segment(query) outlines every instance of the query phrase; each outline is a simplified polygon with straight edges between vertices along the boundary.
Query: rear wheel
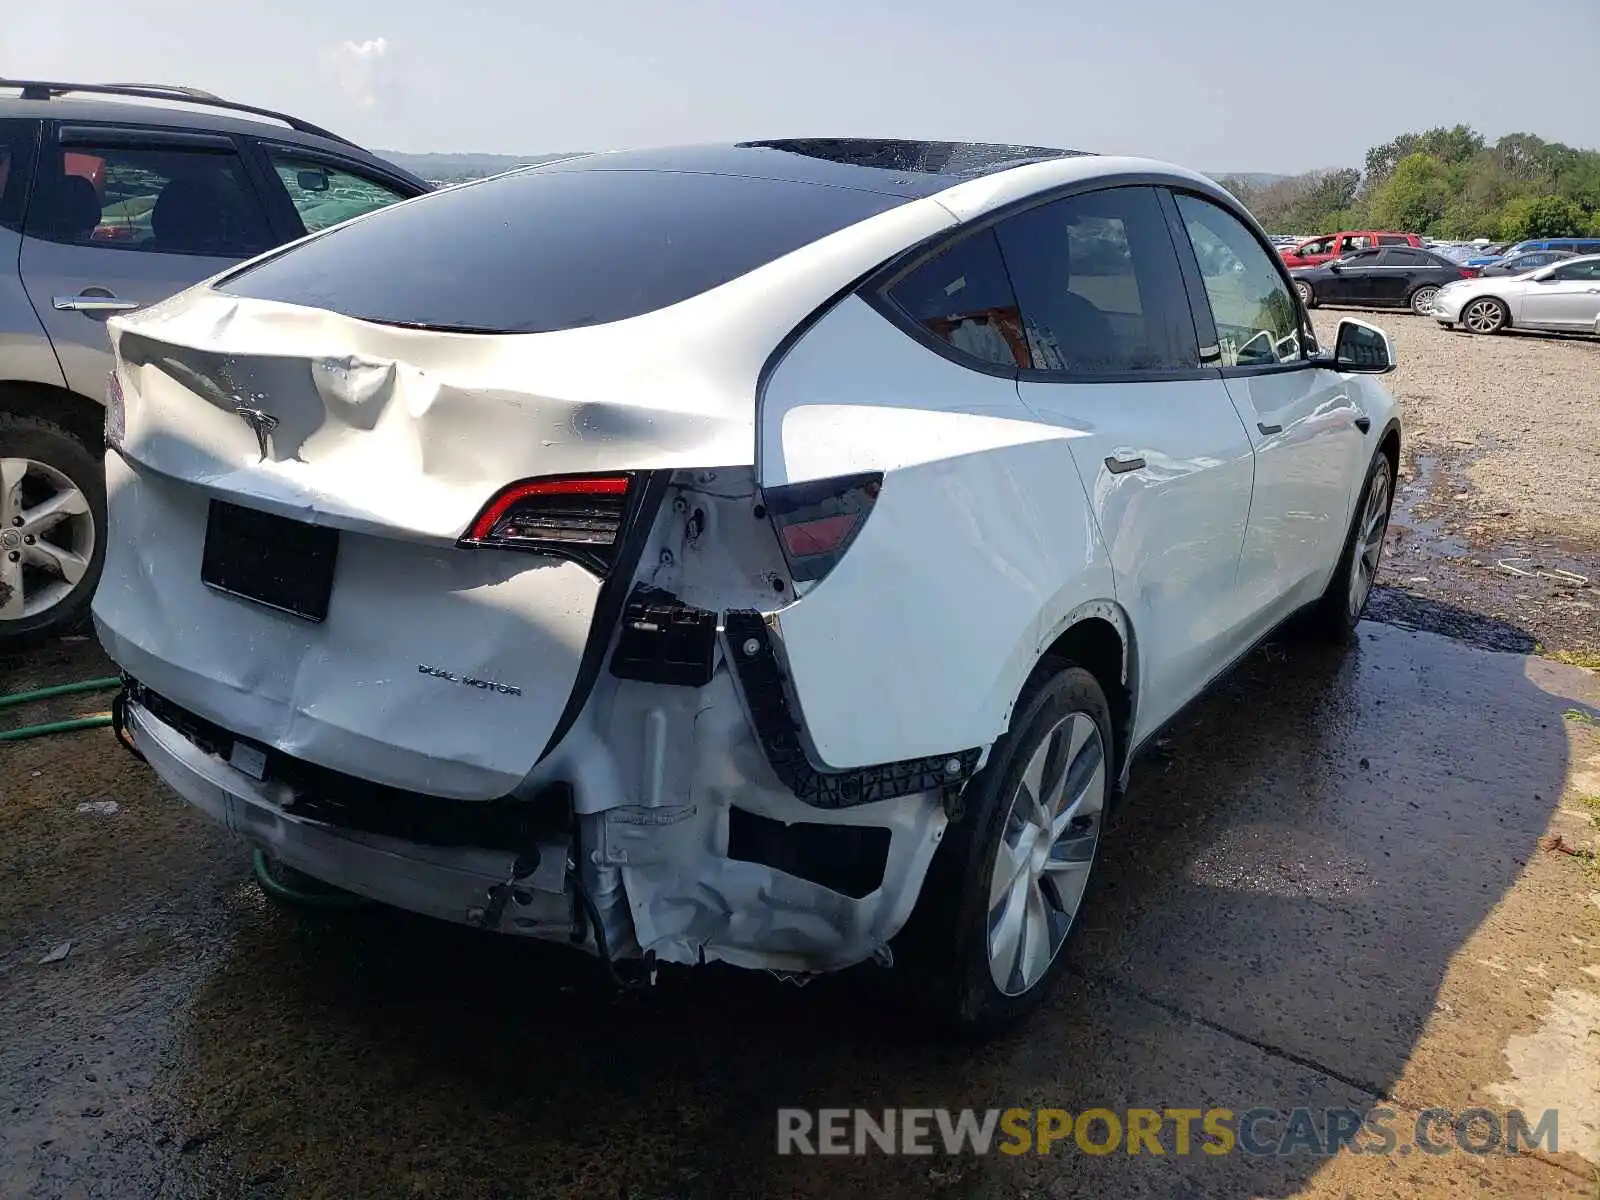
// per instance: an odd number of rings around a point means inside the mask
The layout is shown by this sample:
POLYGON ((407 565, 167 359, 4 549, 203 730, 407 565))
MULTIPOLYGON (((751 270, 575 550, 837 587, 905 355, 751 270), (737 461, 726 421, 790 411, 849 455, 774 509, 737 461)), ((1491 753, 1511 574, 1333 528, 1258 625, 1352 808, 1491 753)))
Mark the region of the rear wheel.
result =
POLYGON ((1076 922, 1097 855, 1114 773, 1109 707, 1100 685, 1090 672, 1061 660, 1045 660, 1016 707, 1008 733, 997 742, 986 767, 965 791, 965 817, 952 827, 924 886, 919 925, 928 991, 940 1017, 972 1032, 994 1032, 1017 1020, 1041 1001, 1064 964, 1063 948, 1076 922))
POLYGON ((59 426, 41 419, 0 413, 0 651, 20 650, 50 636, 69 631, 83 623, 104 564, 105 489, 103 467, 82 443, 59 426))
POLYGON ((1423 285, 1412 292, 1409 299, 1410 308, 1416 315, 1426 316, 1431 314, 1433 301, 1439 289, 1433 285, 1423 285))
POLYGON ((1464 307, 1460 315, 1461 324, 1472 333, 1487 334, 1497 333, 1509 323, 1509 312, 1504 303, 1493 297, 1481 297, 1472 301, 1464 307))
POLYGON ((1317 300, 1311 284, 1303 280, 1295 280, 1294 285, 1303 305, 1308 309, 1315 308, 1317 304, 1317 300))
POLYGON ((1306 625, 1311 635, 1330 641, 1344 641, 1351 635, 1369 599, 1381 556, 1393 497, 1393 469, 1387 455, 1380 450, 1373 459, 1337 567, 1323 595, 1306 615, 1306 625))

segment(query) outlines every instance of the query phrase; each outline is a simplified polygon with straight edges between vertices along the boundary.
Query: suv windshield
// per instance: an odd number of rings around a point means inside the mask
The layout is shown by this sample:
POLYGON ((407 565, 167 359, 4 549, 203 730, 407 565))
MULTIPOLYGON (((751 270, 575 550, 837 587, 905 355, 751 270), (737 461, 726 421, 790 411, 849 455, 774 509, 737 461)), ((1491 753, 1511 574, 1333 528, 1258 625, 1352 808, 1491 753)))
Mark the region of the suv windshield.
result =
POLYGON ((831 233, 901 204, 911 197, 852 188, 712 173, 560 167, 531 169, 448 190, 349 223, 228 277, 217 286, 228 294, 316 307, 375 322, 480 332, 542 332, 606 323, 650 312, 698 295, 831 233))

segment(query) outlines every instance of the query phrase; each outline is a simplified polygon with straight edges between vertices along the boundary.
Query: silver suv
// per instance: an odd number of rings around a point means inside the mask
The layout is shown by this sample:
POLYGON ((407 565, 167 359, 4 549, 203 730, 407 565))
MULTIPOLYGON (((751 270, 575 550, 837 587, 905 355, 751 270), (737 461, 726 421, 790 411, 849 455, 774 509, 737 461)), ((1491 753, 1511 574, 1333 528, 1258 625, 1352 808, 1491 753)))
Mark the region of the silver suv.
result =
POLYGON ((0 371, 0 653, 62 631, 86 617, 104 556, 105 487, 102 464, 104 384, 112 364, 105 322, 109 315, 150 305, 249 257, 348 218, 428 191, 428 183, 325 130, 293 117, 184 88, 0 80, 0 371))

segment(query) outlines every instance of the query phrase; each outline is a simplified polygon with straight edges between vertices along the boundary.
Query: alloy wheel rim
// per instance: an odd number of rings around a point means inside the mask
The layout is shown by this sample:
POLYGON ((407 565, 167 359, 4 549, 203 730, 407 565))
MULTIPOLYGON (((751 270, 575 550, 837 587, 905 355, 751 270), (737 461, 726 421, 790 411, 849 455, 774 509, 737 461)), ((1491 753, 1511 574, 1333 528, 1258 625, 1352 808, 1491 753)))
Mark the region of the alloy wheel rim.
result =
POLYGON ((68 599, 88 571, 95 547, 96 532, 89 502, 80 489, 62 472, 48 464, 25 458, 0 458, 0 623, 36 618, 68 599))
POLYGON ((1295 286, 1298 293, 1303 304, 1309 304, 1311 297, 1311 290, 1309 286, 1302 282, 1297 282, 1295 286))
POLYGON ((1003 995, 1017 996, 1037 985, 1056 958, 1077 915, 1092 867, 1101 832, 1107 767, 1104 746, 1097 724, 1084 712, 1068 713, 1041 739, 1012 796, 992 867, 987 913, 987 946, 992 978, 1003 995))
POLYGON ((1463 316, 1468 326, 1476 332, 1491 332, 1498 328, 1501 318, 1498 306, 1491 301, 1479 300, 1470 305, 1463 316))
POLYGON ((1374 582, 1380 559, 1389 516, 1390 471, 1386 458, 1373 480, 1357 531, 1352 554, 1349 601, 1351 618, 1358 618, 1365 606, 1374 582))
POLYGON ((1426 287, 1418 290, 1413 296, 1412 305, 1413 311, 1420 315, 1426 315, 1431 312, 1433 300, 1437 292, 1436 288, 1426 287))

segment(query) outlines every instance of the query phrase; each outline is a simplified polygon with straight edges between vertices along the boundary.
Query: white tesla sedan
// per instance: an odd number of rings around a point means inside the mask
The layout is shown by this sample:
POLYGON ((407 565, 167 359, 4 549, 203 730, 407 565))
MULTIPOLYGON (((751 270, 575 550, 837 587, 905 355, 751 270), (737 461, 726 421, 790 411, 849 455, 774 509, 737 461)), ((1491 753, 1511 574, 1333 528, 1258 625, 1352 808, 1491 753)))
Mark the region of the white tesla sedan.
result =
POLYGON ((1387 337, 1355 320, 1323 351, 1266 236, 1237 201, 1199 174, 1150 161, 1025 147, 848 140, 787 141, 583 156, 444 191, 331 229, 117 322, 106 457, 112 542, 94 610, 103 642, 128 677, 116 711, 129 740, 178 794, 255 845, 277 881, 310 879, 440 918, 587 947, 620 976, 648 975, 652 962, 722 962, 792 974, 909 959, 955 1019, 992 1028, 1034 1004, 1057 969, 1133 752, 1227 667, 1291 616, 1343 638, 1361 613, 1379 560, 1401 440, 1395 403, 1373 376, 1393 368, 1387 337))
POLYGON ((1446 328, 1458 323, 1469 332, 1488 334, 1510 328, 1600 334, 1600 254, 1570 258, 1521 275, 1493 277, 1486 276, 1449 283, 1436 293, 1430 313, 1446 328))

